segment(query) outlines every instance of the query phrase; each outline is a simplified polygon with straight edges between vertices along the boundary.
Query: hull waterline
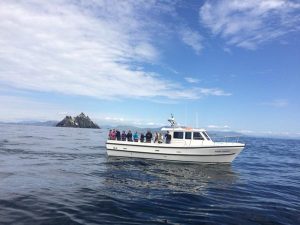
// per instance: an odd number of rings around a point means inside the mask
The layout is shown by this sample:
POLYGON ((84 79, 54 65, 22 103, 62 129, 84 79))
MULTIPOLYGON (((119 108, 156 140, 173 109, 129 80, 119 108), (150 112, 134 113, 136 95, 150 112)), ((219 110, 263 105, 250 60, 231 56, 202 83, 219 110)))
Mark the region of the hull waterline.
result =
POLYGON ((244 144, 234 143, 224 143, 219 145, 215 144, 210 146, 173 146, 169 144, 140 143, 129 142, 111 141, 107 141, 106 145, 108 157, 109 156, 142 158, 149 159, 175 161, 199 163, 231 163, 239 154, 244 148, 244 144))

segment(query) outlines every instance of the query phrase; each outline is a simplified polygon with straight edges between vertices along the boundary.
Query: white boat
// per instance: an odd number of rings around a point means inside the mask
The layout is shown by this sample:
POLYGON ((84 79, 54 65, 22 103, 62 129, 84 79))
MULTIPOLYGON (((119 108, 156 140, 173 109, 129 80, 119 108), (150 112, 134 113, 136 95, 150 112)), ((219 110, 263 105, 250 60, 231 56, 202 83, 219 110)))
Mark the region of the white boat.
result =
POLYGON ((163 133, 169 132, 172 138, 170 143, 162 142, 164 143, 148 143, 139 141, 135 142, 115 140, 107 140, 106 145, 108 157, 109 156, 147 158, 151 159, 164 160, 188 162, 201 163, 231 163, 239 154, 244 148, 246 144, 234 142, 214 142, 209 136, 204 129, 197 129, 177 126, 177 125, 173 116, 168 120, 171 124, 171 127, 165 127, 160 130, 163 133))

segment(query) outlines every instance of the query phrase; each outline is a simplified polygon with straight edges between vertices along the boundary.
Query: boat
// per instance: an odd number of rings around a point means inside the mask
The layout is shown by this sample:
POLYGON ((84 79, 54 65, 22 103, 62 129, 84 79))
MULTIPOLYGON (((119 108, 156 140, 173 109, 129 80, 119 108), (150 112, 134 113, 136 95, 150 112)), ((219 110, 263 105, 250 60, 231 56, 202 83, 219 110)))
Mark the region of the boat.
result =
POLYGON ((161 128, 161 133, 167 133, 171 135, 171 139, 170 143, 163 142, 161 143, 151 141, 150 143, 136 141, 138 142, 115 140, 107 140, 106 143, 107 154, 108 156, 141 158, 174 161, 198 163, 231 163, 240 153, 244 149, 245 145, 244 143, 232 142, 214 142, 207 133, 205 129, 192 128, 180 126, 178 126, 173 115, 168 121, 170 122, 170 126, 161 128))

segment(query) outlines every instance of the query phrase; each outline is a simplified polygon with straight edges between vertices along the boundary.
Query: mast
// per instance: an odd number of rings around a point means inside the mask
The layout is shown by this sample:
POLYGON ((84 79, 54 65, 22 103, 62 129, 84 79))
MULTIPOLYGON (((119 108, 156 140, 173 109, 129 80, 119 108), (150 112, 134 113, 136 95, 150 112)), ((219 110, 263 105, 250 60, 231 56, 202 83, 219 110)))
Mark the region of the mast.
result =
POLYGON ((168 121, 173 129, 175 127, 177 126, 177 122, 176 122, 174 117, 172 113, 171 116, 168 120, 168 121))

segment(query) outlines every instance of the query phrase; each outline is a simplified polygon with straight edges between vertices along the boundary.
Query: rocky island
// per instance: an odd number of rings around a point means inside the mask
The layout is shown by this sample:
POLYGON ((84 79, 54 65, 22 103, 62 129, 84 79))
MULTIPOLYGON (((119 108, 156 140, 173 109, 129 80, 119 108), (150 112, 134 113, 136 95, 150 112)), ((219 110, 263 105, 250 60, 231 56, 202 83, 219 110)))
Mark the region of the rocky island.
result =
POLYGON ((81 114, 73 118, 72 116, 66 116, 63 120, 58 123, 57 123, 56 127, 67 127, 84 128, 89 128, 100 129, 100 127, 96 124, 87 116, 83 113, 81 113, 81 114))

